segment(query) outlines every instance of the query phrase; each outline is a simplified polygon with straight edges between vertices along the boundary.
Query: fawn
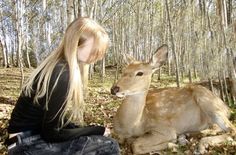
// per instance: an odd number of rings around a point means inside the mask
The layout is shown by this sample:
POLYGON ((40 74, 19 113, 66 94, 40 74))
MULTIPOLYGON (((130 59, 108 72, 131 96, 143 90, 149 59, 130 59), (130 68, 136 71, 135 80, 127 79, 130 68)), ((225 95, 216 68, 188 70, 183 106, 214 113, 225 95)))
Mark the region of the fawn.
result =
POLYGON ((236 129, 228 118, 230 113, 229 109, 220 98, 214 95, 211 91, 204 87, 193 85, 181 88, 166 88, 149 90, 152 74, 168 59, 168 50, 167 45, 162 45, 155 53, 149 63, 145 63, 133 60, 124 71, 120 79, 115 83, 111 89, 111 93, 119 97, 124 97, 124 100, 118 109, 114 119, 114 130, 120 137, 127 138, 136 137, 132 144, 132 149, 135 154, 141 154, 164 149, 167 148, 168 143, 177 139, 177 135, 193 132, 197 132, 208 128, 209 125, 216 124, 224 131, 236 131, 236 129))

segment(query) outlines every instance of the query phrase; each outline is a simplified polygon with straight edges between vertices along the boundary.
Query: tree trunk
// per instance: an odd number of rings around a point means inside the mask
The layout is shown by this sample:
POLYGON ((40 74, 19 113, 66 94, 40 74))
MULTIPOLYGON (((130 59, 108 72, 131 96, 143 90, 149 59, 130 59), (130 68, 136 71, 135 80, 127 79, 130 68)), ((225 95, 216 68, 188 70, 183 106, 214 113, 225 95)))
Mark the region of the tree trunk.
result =
POLYGON ((230 100, 229 94, 228 91, 228 87, 226 79, 225 72, 223 74, 223 83, 225 98, 226 98, 226 102, 230 105, 231 105, 230 100))
MULTIPOLYGON (((218 75, 218 78, 220 86, 220 96, 223 101, 225 101, 224 94, 224 89, 222 80, 220 75, 218 75)), ((218 74, 220 74, 219 72, 218 74)))
POLYGON ((232 103, 233 104, 235 105, 236 95, 236 79, 235 78, 231 78, 233 79, 230 79, 230 91, 231 95, 232 103))
POLYGON ((67 25, 71 23, 74 19, 74 13, 73 15, 74 8, 73 1, 75 0, 67 0, 67 25))
POLYGON ((105 56, 102 60, 101 65, 101 78, 103 83, 104 81, 104 79, 106 74, 105 71, 106 73, 105 66, 106 62, 105 64, 106 60, 105 62, 105 56))
POLYGON ((189 83, 192 83, 192 73, 190 68, 188 74, 189 79, 189 83))
POLYGON ((158 80, 161 80, 161 67, 158 71, 158 80))
POLYGON ((22 50, 22 35, 23 31, 22 33, 23 27, 22 28, 23 24, 23 16, 22 11, 23 7, 23 3, 21 0, 19 3, 18 1, 17 8, 17 17, 18 15, 17 22, 17 28, 18 36, 17 34, 18 39, 17 54, 17 66, 20 67, 21 79, 20 88, 21 90, 24 82, 23 64, 23 60, 22 62, 23 59, 22 50))
POLYGON ((165 0, 165 4, 167 13, 167 18, 169 27, 170 37, 171 43, 171 47, 175 63, 176 75, 176 81, 177 87, 180 87, 179 70, 178 59, 177 54, 175 50, 175 46, 174 39, 173 35, 171 22, 170 19, 170 15, 169 11, 168 0, 165 0))
POLYGON ((214 93, 216 93, 214 91, 213 82, 211 78, 208 78, 209 85, 209 89, 214 93))
POLYGON ((9 65, 7 55, 7 47, 5 45, 5 41, 2 39, 0 39, 0 49, 2 52, 3 59, 2 57, 3 64, 2 62, 3 67, 9 67, 9 65))
MULTIPOLYGON (((27 67, 30 68, 31 68, 31 64, 29 54, 29 49, 28 45, 29 41, 27 36, 25 44, 25 50, 26 54, 24 55, 26 55, 27 67)), ((26 27, 27 25, 27 30, 26 30, 28 33, 28 27, 29 27, 27 23, 26 27)))
POLYGON ((78 17, 82 17, 85 16, 84 4, 84 0, 78 0, 78 17))

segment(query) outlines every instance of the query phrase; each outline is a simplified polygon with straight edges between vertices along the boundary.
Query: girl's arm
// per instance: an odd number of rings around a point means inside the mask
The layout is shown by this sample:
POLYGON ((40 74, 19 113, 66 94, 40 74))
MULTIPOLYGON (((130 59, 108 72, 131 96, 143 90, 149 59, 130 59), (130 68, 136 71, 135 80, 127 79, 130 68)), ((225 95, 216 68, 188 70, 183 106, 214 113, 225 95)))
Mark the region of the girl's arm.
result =
MULTIPOLYGON (((72 124, 66 125, 68 126, 61 129, 59 126, 60 122, 60 116, 63 108, 65 108, 64 102, 66 98, 69 80, 69 73, 68 69, 65 69, 59 78, 57 86, 54 89, 48 104, 48 111, 45 111, 43 120, 42 125, 42 132, 41 134, 43 138, 47 141, 54 142, 64 141, 72 139, 80 136, 93 135, 103 135, 105 131, 105 128, 100 126, 77 127, 76 126, 72 124)), ((52 88, 61 70, 63 65, 58 64, 55 68, 52 75, 50 82, 49 88, 49 92, 51 91, 50 89, 52 88)))

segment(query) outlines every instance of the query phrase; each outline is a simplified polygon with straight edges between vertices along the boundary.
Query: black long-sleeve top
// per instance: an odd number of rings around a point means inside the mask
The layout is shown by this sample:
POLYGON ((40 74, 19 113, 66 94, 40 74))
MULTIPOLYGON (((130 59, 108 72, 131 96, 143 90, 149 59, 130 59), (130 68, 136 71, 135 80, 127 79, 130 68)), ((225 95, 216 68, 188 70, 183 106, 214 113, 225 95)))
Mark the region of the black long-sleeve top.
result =
POLYGON ((99 126, 93 126, 81 127, 77 126, 70 122, 66 127, 60 128, 60 115, 63 110, 59 110, 63 105, 66 98, 68 85, 69 81, 69 72, 67 64, 65 61, 60 61, 55 67, 52 74, 49 85, 49 92, 50 92, 61 70, 63 69, 62 73, 58 80, 58 83, 55 88, 54 88, 48 104, 48 110, 45 109, 46 95, 39 99, 39 104, 33 103, 34 95, 34 89, 36 88, 37 82, 35 82, 31 95, 31 97, 26 96, 22 92, 11 115, 11 118, 9 122, 8 133, 15 133, 19 132, 30 131, 40 134, 45 141, 52 142, 59 142, 73 139, 80 136, 95 135, 103 135, 106 128, 99 126))

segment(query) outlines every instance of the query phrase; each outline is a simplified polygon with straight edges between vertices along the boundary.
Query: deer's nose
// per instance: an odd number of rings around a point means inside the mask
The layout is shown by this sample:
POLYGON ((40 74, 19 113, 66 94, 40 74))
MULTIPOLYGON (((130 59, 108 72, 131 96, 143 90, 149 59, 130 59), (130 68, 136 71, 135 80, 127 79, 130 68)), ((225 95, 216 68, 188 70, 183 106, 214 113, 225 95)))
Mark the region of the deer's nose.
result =
POLYGON ((111 89, 111 93, 112 95, 116 95, 117 91, 118 93, 120 88, 117 86, 113 86, 111 89))

